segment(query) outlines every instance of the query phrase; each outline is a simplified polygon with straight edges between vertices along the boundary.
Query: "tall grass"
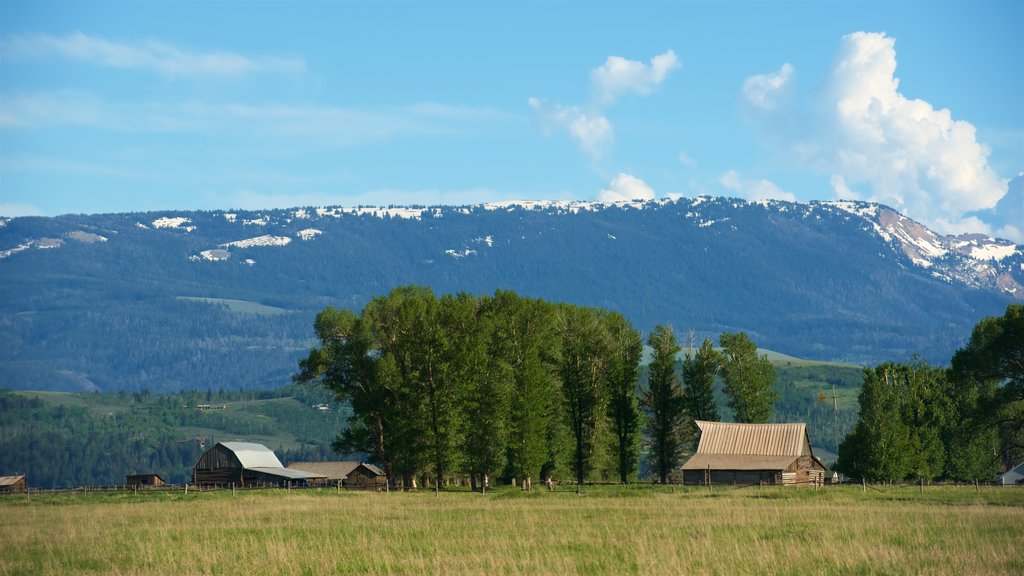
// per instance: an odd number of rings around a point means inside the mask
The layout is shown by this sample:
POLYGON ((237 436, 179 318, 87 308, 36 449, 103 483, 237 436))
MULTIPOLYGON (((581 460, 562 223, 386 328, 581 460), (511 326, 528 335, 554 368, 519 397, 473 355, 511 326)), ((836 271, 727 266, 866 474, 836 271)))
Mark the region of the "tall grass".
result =
POLYGON ((523 494, 499 490, 485 495, 466 493, 355 493, 319 491, 208 492, 25 496, 0 497, 0 574, 461 574, 783 574, 810 573, 895 574, 1024 574, 1024 490, 956 488, 896 488, 862 493, 859 487, 812 490, 781 489, 665 490, 646 487, 630 489, 592 489, 579 496, 571 492, 523 494))

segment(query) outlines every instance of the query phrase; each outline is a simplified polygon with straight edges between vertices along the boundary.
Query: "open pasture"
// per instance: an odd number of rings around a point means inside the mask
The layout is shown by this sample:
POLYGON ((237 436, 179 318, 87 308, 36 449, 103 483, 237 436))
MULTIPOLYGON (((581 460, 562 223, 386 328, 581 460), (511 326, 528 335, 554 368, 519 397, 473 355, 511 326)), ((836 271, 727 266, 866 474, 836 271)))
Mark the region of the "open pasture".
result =
POLYGON ((13 495, 0 498, 0 574, 564 574, 1024 574, 1024 489, 956 487, 887 487, 862 492, 860 486, 800 490, 777 488, 716 488, 713 495, 702 489, 645 486, 592 488, 578 496, 565 486, 557 492, 520 493, 505 486, 485 495, 463 492, 373 493, 336 491, 332 489, 196 492, 13 495))

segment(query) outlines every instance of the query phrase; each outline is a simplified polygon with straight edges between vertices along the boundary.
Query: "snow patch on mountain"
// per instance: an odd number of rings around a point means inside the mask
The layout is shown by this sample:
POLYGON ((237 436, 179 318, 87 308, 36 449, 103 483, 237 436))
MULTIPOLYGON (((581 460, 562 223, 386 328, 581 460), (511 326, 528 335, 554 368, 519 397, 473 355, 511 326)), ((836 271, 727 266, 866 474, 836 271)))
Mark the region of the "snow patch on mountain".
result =
POLYGON ((306 228, 308 229, 301 230, 296 233, 296 236, 305 241, 310 240, 319 235, 322 234, 322 231, 317 229, 311 228, 306 228))
POLYGON ((7 258, 13 255, 24 251, 29 249, 36 241, 30 240, 25 243, 19 245, 13 248, 1 251, 0 252, 0 260, 7 258))
POLYGON ((65 237, 87 244, 107 242, 108 238, 97 234, 81 231, 74 231, 65 233, 65 237))
POLYGON ((258 218, 252 219, 243 219, 243 225, 246 226, 252 225, 261 226, 267 226, 270 222, 270 217, 265 215, 258 218))
POLYGON ((53 249, 61 247, 64 243, 63 239, 55 238, 41 238, 35 243, 36 249, 53 249))
POLYGON ((237 214, 233 213, 224 213, 223 216, 226 221, 230 223, 234 223, 235 222, 237 218, 237 214))
POLYGON ((197 261, 201 260, 212 261, 227 261, 231 255, 229 251, 224 249, 203 250, 198 256, 192 255, 189 260, 197 261))
POLYGON ((196 229, 194 226, 183 226, 191 223, 191 219, 184 217, 162 217, 151 222, 151 225, 155 228, 162 228, 181 229, 190 232, 196 229))
POLYGON ((233 247, 244 248, 257 247, 280 246, 284 246, 288 244, 292 241, 290 237, 282 236, 265 235, 242 240, 225 243, 220 245, 222 247, 233 247))
POLYGON ((457 259, 463 258, 477 254, 477 250, 467 249, 469 248, 458 251, 451 249, 446 250, 445 254, 457 259))

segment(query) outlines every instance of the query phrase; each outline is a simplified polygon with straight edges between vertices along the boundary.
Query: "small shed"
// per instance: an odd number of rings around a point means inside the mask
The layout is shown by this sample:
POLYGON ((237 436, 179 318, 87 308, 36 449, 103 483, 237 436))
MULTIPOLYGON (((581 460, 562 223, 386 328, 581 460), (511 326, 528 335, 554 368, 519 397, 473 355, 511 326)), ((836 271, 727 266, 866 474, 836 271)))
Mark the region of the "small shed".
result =
POLYGON ((996 485, 1008 486, 1024 484, 1024 461, 1013 468, 997 476, 996 481, 996 485))
POLYGON ((12 476, 0 476, 0 493, 23 493, 27 491, 27 477, 24 475, 14 475, 12 476))
POLYGON ((313 474, 302 470, 285 468, 274 453, 262 444, 246 442, 219 442, 201 455, 193 470, 193 483, 204 485, 228 485, 233 484, 243 486, 256 484, 297 485, 305 485, 313 474))
POLYGON ((748 484, 819 485, 824 483, 825 466, 813 455, 805 423, 767 424, 750 424, 696 421, 701 433, 696 453, 683 466, 683 479, 685 484, 748 484))
POLYGON ((289 468, 295 468, 310 472, 322 481, 334 484, 340 482, 346 487, 353 488, 375 488, 384 487, 386 483, 386 477, 383 471, 372 464, 358 461, 328 461, 324 462, 294 462, 289 464, 289 468))
POLYGON ((126 486, 133 487, 159 487, 167 484, 159 474, 151 473, 147 473, 145 474, 130 474, 126 476, 126 486))

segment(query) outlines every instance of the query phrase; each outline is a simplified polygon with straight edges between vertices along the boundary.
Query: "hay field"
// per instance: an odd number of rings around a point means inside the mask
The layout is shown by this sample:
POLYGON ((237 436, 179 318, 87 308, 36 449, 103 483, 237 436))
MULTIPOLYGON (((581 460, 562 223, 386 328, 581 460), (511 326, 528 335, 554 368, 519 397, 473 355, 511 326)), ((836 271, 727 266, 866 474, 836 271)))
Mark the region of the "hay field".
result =
POLYGON ((869 489, 838 487, 809 490, 756 488, 703 490, 640 486, 628 488, 590 488, 582 496, 566 491, 525 493, 497 490, 486 495, 466 493, 360 493, 325 490, 230 492, 172 492, 7 496, 0 498, 0 574, 418 574, 918 574, 1023 574, 1024 564, 1024 489, 928 487, 921 495, 916 487, 869 489))

